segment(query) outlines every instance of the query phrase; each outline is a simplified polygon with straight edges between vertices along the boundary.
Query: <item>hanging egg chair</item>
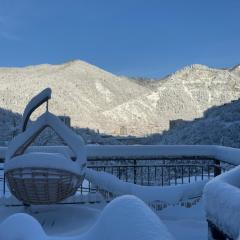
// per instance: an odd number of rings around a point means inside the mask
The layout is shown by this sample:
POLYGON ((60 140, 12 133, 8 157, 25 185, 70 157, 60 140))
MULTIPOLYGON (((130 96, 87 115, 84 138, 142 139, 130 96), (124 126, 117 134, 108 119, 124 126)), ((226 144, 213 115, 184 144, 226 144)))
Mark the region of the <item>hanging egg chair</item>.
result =
POLYGON ((86 152, 83 139, 69 128, 57 117, 49 112, 48 111, 48 101, 51 96, 51 89, 47 88, 31 100, 25 109, 23 116, 22 132, 10 142, 6 155, 6 160, 4 166, 5 174, 10 191, 16 198, 25 204, 31 205, 50 204, 59 202, 67 198, 75 193, 81 184, 84 178, 86 163, 86 152), (60 153, 34 152, 26 153, 26 149, 34 140, 46 127, 52 128, 65 142, 75 155, 74 161, 67 153, 60 153), (34 110, 44 102, 47 102, 47 111, 43 114, 27 128, 27 124, 31 114, 34 110))

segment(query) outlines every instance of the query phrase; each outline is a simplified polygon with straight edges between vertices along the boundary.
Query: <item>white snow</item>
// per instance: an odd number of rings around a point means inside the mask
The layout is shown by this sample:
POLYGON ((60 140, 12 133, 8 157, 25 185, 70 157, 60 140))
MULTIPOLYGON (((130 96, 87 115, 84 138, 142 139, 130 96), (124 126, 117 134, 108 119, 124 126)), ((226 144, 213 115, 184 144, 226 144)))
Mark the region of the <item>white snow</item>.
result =
MULTIPOLYGON (((228 147, 211 145, 143 145, 145 146, 139 145, 85 145, 85 149, 87 157, 96 158, 94 157, 103 158, 105 157, 126 158, 143 157, 141 158, 156 157, 160 156, 163 157, 191 156, 208 157, 212 157, 231 164, 238 165, 240 164, 240 149, 228 147)), ((65 146, 30 146, 25 152, 31 152, 35 151, 40 152, 57 152, 68 155, 71 157, 74 157, 74 153, 69 147, 65 146)), ((6 154, 6 159, 9 154, 6 153, 7 149, 6 147, 0 147, 0 158, 4 159, 6 154)), ((77 145, 76 148, 80 148, 77 145)))
POLYGON ((190 145, 105 145, 103 146, 91 145, 87 147, 87 156, 90 157, 98 156, 105 157, 113 157, 115 156, 120 158, 125 157, 131 158, 132 157, 143 157, 164 156, 172 157, 179 156, 214 156, 215 150, 214 146, 208 145, 198 145, 194 146, 190 145))
POLYGON ((87 157, 94 157, 96 156, 104 158, 105 157, 131 158, 138 157, 146 158, 159 156, 164 157, 191 156, 210 157, 224 161, 231 164, 238 165, 240 164, 240 149, 228 147, 212 145, 127 145, 106 145, 102 146, 94 145, 88 145, 87 148, 87 157))
POLYGON ((98 236, 102 236, 106 240, 131 240, 135 239, 140 240, 169 240, 173 238, 165 226, 155 213, 154 214, 147 205, 139 199, 133 196, 124 196, 115 199, 109 204, 105 208, 101 214, 96 224, 93 228, 89 233, 90 239, 94 240, 98 236))
POLYGON ((36 219, 35 219, 29 215, 22 213, 17 213, 7 218, 0 226, 0 239, 9 240, 34 240, 32 239, 39 240, 47 240, 46 235, 43 230, 41 226, 36 219))
POLYGON ((204 196, 203 194, 205 205, 206 215, 208 219, 212 221, 215 225, 234 239, 238 238, 240 227, 240 211, 239 213, 240 205, 240 165, 230 171, 218 176, 207 184, 204 189, 204 196))
POLYGON ((181 206, 170 206, 158 212, 160 218, 168 228, 175 238, 179 240, 208 240, 208 232, 207 223, 205 219, 205 213, 202 200, 198 203, 190 208, 186 208, 181 206))
POLYGON ((22 123, 23 125, 27 117, 29 117, 30 114, 33 109, 45 99, 48 98, 50 99, 51 97, 51 90, 50 88, 46 88, 34 97, 31 100, 27 105, 25 108, 23 115, 23 118, 22 123))
POLYGON ((86 151, 83 139, 78 135, 74 133, 71 129, 64 125, 59 118, 52 114, 48 112, 46 112, 41 116, 24 132, 20 134, 9 143, 8 149, 6 153, 6 163, 11 160, 11 159, 18 150, 24 144, 28 145, 33 136, 34 136, 40 132, 45 126, 49 126, 53 128, 56 132, 69 146, 72 150, 76 157, 77 157, 76 162, 78 162, 79 166, 78 168, 83 168, 86 162, 86 151))
POLYGON ((91 169, 86 169, 86 173, 85 178, 96 186, 100 187, 100 188, 115 194, 120 195, 129 194, 134 195, 147 202, 159 201, 170 204, 174 204, 184 200, 197 197, 202 195, 203 188, 207 181, 202 181, 189 184, 180 185, 176 186, 143 186, 123 181, 118 178, 117 177, 105 172, 101 172, 95 171, 91 169))
POLYGON ((111 102, 111 101, 114 97, 114 96, 110 90, 100 82, 95 82, 95 85, 97 90, 97 92, 98 90, 103 97, 104 95, 107 102, 111 102))
MULTIPOLYGON (((104 208, 96 222, 91 228, 87 227, 86 233, 72 232, 67 237, 52 235, 53 236, 47 235, 37 220, 33 218, 33 217, 23 213, 17 213, 9 217, 0 224, 0 239, 9 240, 28 240, 32 239, 41 240, 57 240, 55 239, 70 240, 131 240, 135 239, 140 240, 170 240, 174 239, 160 219, 145 203, 133 196, 123 196, 114 200, 104 208)), ((49 212, 45 215, 47 220, 53 219, 58 220, 56 215, 52 216, 51 209, 40 210, 49 212)), ((81 222, 77 223, 77 219, 73 218, 76 222, 72 224, 77 225, 81 228, 81 222)), ((68 228, 63 223, 62 230, 68 228)), ((34 215, 38 215, 40 221, 39 212, 34 215)), ((71 225, 68 222, 68 227, 71 225)), ((54 229, 54 224, 52 226, 54 229)))
POLYGON ((62 154, 58 153, 47 153, 37 152, 34 152, 30 153, 25 153, 27 154, 17 156, 8 161, 4 164, 4 170, 7 171, 18 168, 24 169, 22 168, 47 168, 63 170, 71 172, 75 174, 80 175, 81 173, 79 165, 79 163, 75 161, 73 161, 62 154))
MULTIPOLYGON (((93 227, 100 218, 102 209, 107 204, 103 202, 95 204, 81 204, 65 205, 37 206, 31 207, 28 211, 22 207, 6 207, 1 204, 0 207, 0 224, 8 217, 16 213, 27 213, 36 218, 41 225, 45 232, 50 237, 46 239, 54 240, 58 239, 69 240, 105 240, 100 233, 96 233, 98 237, 92 232, 92 239, 87 238, 90 229, 94 229, 93 227)), ((169 206, 160 211, 155 211, 162 221, 167 227, 170 233, 178 240, 190 240, 194 239, 203 240, 207 240, 207 224, 205 218, 205 213, 202 205, 202 201, 198 202, 190 208, 182 207, 181 205, 169 206)), ((18 204, 20 203, 9 198, 0 203, 7 204, 18 204)), ((120 218, 114 214, 109 213, 113 219, 114 216, 116 220, 120 218)), ((77 200, 78 196, 73 196, 77 200)), ((104 231, 109 228, 104 227, 104 231)), ((14 229, 12 225, 10 229, 14 229)), ((71 203, 72 199, 70 199, 71 203)), ((125 204, 123 208, 125 208, 125 204)), ((110 239, 114 240, 114 238, 110 239)))
POLYGON ((227 162, 228 163, 235 165, 240 165, 240 149, 238 148, 225 147, 221 146, 216 146, 215 149, 215 154, 214 154, 216 159, 227 162))

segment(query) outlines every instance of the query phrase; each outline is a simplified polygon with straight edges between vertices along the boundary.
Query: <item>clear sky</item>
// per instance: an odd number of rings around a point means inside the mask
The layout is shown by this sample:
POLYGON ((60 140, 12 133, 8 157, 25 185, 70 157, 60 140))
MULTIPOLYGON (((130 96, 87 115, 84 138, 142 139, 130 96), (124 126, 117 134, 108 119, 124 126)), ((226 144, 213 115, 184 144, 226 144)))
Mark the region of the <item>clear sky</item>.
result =
POLYGON ((195 63, 205 64, 214 67, 229 67, 240 63, 240 0, 0 0, 0 66, 22 66, 43 63, 60 63, 74 59, 81 59, 119 75, 161 77, 184 66, 195 63))

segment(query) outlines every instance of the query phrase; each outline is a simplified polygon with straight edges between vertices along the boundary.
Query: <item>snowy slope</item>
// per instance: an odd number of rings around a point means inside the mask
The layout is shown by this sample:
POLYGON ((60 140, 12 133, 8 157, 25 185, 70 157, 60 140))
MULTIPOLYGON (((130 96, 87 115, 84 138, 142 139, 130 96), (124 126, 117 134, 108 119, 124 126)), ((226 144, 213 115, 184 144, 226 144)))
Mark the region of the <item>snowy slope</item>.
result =
POLYGON ((198 119, 194 121, 186 122, 182 122, 178 124, 168 131, 161 135, 155 135, 146 139, 145 143, 150 144, 187 144, 210 144, 230 146, 240 148, 240 139, 239 135, 240 123, 240 100, 238 100, 219 107, 215 107, 205 112, 204 117, 198 119))
POLYGON ((22 113, 25 106, 31 97, 46 87, 50 87, 53 93, 49 111, 51 111, 59 115, 65 115, 70 116, 73 126, 86 127, 103 130, 110 129, 109 124, 111 119, 106 119, 101 113, 106 110, 111 109, 120 104, 150 91, 125 78, 123 79, 101 69, 82 61, 77 60, 58 65, 43 65, 31 66, 23 68, 0 68, 0 80, 1 88, 0 92, 1 96, 0 103, 0 107, 6 109, 10 109, 15 112, 22 113))
POLYGON ((0 107, 6 109, 10 109, 15 112, 22 113, 25 105, 32 96, 46 87, 51 87, 53 91, 53 101, 51 99, 50 110, 59 115, 67 115, 71 117, 71 121, 74 126, 83 127, 88 127, 92 129, 98 129, 102 132, 114 134, 119 134, 122 126, 126 127, 128 133, 134 135, 142 135, 157 132, 168 129, 170 120, 180 119, 191 120, 197 117, 201 117, 205 110, 215 105, 220 105, 239 98, 240 80, 238 67, 231 69, 214 69, 200 65, 195 65, 189 66, 172 74, 160 81, 156 81, 153 85, 152 81, 147 81, 141 84, 134 80, 124 77, 119 77, 87 63, 82 61, 77 60, 58 65, 46 65, 31 66, 23 68, 0 68, 0 78, 1 90, 0 107))

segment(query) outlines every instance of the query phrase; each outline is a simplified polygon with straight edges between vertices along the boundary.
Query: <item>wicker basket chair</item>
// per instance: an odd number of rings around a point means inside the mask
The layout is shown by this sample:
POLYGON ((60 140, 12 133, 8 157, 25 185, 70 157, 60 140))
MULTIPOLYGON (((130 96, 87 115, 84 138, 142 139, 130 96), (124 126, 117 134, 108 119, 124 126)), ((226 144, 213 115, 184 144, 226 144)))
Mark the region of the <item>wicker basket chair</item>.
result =
MULTIPOLYGON (((51 204, 59 202, 74 194, 81 184, 84 178, 86 165, 86 154, 85 145, 83 139, 69 128, 56 116, 46 111, 43 115, 38 118, 31 126, 26 129, 26 124, 24 125, 26 130, 20 134, 10 142, 6 155, 6 161, 4 165, 5 174, 10 191, 16 198, 25 204, 30 205, 51 204), (66 143, 75 155, 76 157, 74 161, 68 154, 56 153, 38 152, 26 153, 25 150, 46 127, 52 128, 66 143)), ((40 105, 38 103, 34 105, 40 105)))

